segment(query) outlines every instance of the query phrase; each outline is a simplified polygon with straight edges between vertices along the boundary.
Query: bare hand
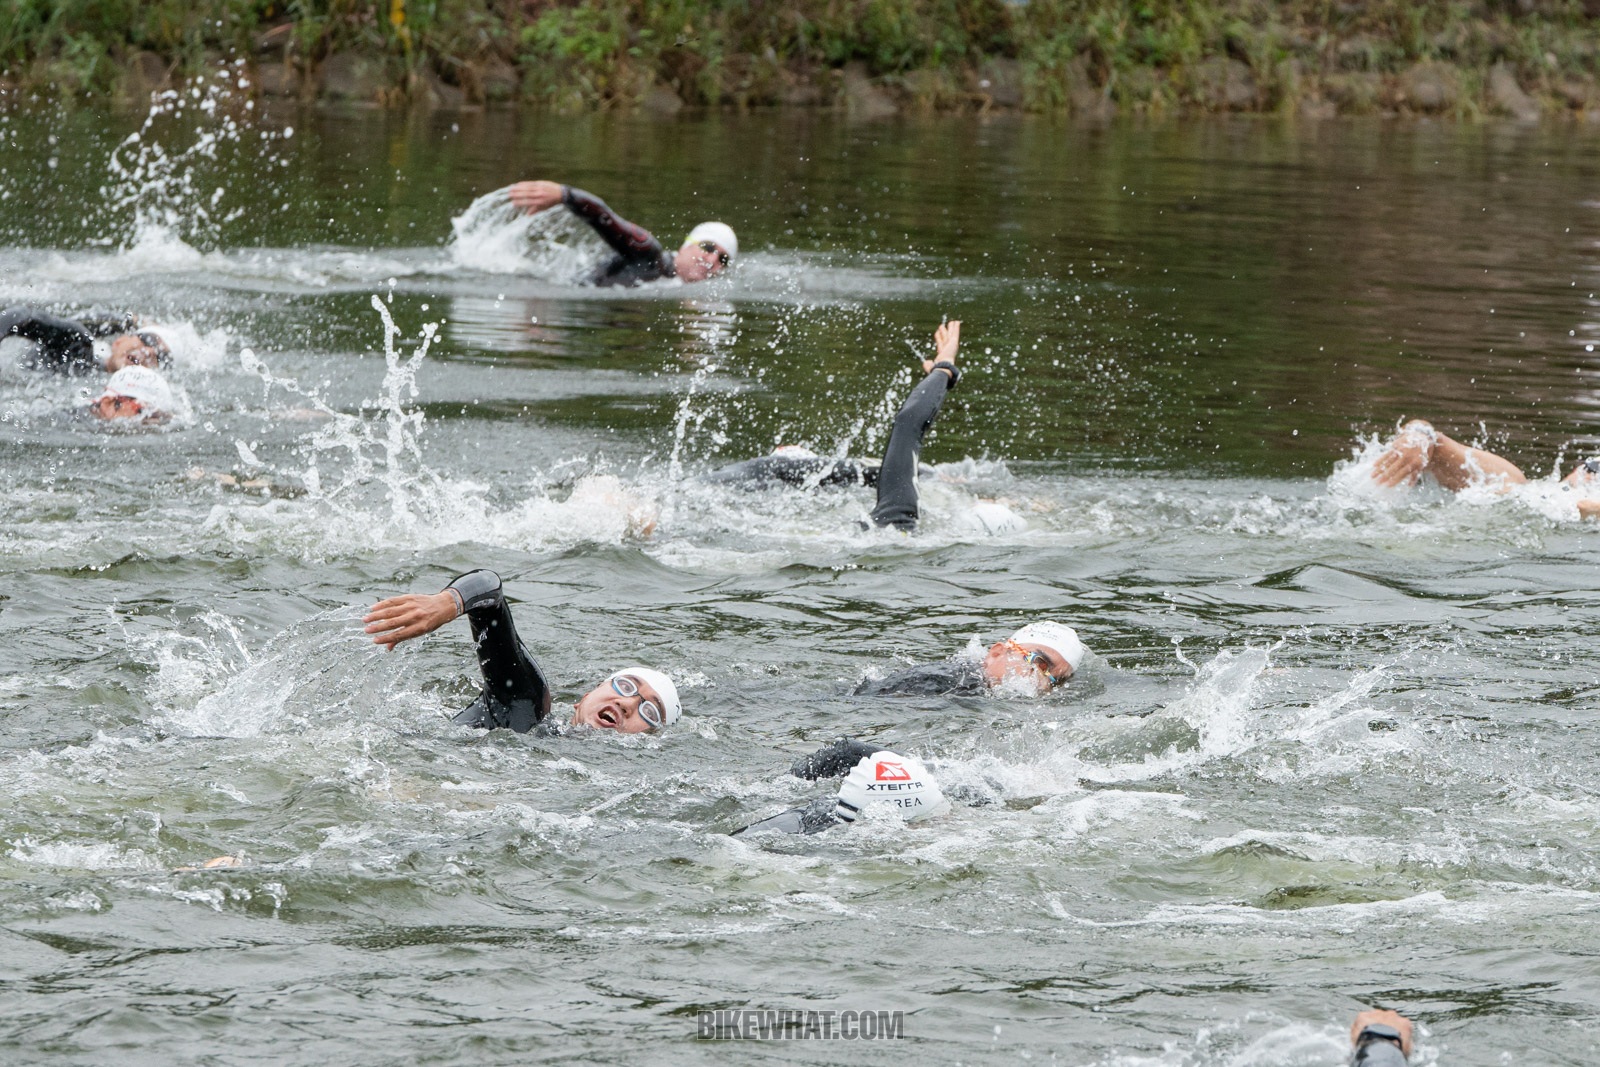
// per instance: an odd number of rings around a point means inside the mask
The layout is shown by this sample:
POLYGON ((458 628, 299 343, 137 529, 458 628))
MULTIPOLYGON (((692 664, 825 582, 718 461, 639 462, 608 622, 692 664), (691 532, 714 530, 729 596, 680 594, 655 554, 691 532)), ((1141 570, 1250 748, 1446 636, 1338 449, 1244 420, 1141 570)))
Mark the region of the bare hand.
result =
POLYGON ((953 320, 941 324, 935 331, 936 353, 934 359, 922 361, 925 373, 931 373, 937 362, 949 362, 954 366, 959 346, 961 321, 953 320))
POLYGON ((1407 425, 1388 445, 1385 451, 1374 463, 1371 476, 1379 486, 1390 487, 1414 485, 1422 473, 1428 468, 1434 439, 1431 426, 1425 423, 1414 422, 1407 425))
POLYGON ((562 202, 562 186, 554 182, 538 180, 515 183, 509 187, 509 196, 513 205, 527 213, 532 214, 555 206, 562 202))
POLYGON ((1392 1027, 1401 1035, 1401 1049, 1404 1056, 1409 1059, 1412 1051, 1412 1040, 1413 1024, 1409 1019, 1392 1010, 1369 1009, 1358 1014, 1353 1021, 1351 1031, 1352 1045, 1363 1028, 1369 1025, 1384 1025, 1392 1027))
POLYGON ((376 604, 364 618, 366 633, 375 635, 373 641, 391 650, 400 642, 430 633, 458 617, 458 600, 449 589, 436 594, 409 594, 383 600, 376 604))

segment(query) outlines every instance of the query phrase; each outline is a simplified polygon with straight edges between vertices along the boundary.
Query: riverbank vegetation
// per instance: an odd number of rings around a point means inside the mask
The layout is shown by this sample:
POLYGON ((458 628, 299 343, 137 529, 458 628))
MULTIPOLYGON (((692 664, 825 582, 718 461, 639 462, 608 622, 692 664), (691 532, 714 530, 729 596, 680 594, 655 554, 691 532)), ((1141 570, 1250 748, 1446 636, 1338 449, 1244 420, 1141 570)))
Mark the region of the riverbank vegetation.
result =
POLYGON ((1245 111, 1313 114, 1411 112, 1470 118, 1500 113, 1526 119, 1565 114, 1600 115, 1600 0, 1371 0, 1027 0, 320 0, 13 0, 0 8, 0 82, 12 92, 42 97, 142 101, 150 90, 181 81, 229 59, 241 60, 255 91, 272 96, 391 105, 462 106, 513 104, 564 110, 639 108, 668 113, 685 106, 831 106, 864 117, 943 109, 1021 109, 1106 117, 1118 112, 1245 111))

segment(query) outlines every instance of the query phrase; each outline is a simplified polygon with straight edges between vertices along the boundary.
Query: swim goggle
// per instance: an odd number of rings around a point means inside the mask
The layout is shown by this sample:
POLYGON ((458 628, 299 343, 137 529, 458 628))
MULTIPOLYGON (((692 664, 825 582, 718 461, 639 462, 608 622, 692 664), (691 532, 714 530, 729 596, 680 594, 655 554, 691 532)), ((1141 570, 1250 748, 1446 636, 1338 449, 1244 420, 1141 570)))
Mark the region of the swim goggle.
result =
POLYGON ((1027 649, 1015 641, 1007 638, 1003 643, 1010 651, 1023 657, 1030 667, 1039 671, 1047 681, 1051 688, 1057 687, 1067 680, 1067 675, 1057 677, 1050 672, 1050 666, 1048 658, 1040 651, 1027 649))
POLYGON ((1592 457, 1583 461, 1582 467, 1591 475, 1600 474, 1600 457, 1592 457))
POLYGON ((654 729, 661 729, 664 723, 664 716, 659 706, 653 701, 642 696, 639 686, 630 676, 622 674, 612 676, 610 683, 615 692, 624 697, 640 697, 636 710, 641 718, 654 729))
POLYGON ((727 267, 730 258, 728 253, 713 241, 707 240, 696 241, 696 247, 705 252, 716 256, 716 261, 721 268, 727 267))

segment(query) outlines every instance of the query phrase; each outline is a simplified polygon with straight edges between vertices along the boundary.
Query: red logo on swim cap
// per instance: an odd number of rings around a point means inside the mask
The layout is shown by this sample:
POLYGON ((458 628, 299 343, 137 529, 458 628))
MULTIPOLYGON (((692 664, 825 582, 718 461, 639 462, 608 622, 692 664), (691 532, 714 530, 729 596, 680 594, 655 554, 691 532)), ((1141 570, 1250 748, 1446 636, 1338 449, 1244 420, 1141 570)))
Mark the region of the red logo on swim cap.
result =
POLYGON ((875 778, 879 781, 911 781, 911 774, 899 763, 885 760, 877 762, 875 778))

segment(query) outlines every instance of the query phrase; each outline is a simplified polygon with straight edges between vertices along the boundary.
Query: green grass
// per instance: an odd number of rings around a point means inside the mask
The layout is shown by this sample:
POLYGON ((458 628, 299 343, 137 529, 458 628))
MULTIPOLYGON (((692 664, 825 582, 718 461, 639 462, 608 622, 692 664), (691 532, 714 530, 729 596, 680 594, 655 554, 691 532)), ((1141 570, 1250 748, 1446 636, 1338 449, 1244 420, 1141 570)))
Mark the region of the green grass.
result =
POLYGON ((1391 80, 1419 61, 1457 66, 1477 96, 1456 110, 1463 115, 1478 107, 1489 68, 1508 63, 1526 88, 1550 98, 1596 80, 1600 0, 1515 0, 1430 2, 1331 0, 1033 0, 1023 5, 994 0, 188 0, 9 0, 0 7, 0 78, 61 98, 110 96, 126 85, 131 56, 150 51, 182 77, 226 56, 282 61, 308 71, 336 51, 381 55, 398 86, 431 72, 447 83, 475 86, 473 72, 489 64, 516 71, 522 100, 560 108, 632 107, 655 85, 665 85, 691 105, 760 105, 780 102, 796 84, 814 84, 825 102, 835 90, 829 71, 853 63, 894 91, 950 107, 972 103, 973 71, 994 60, 1017 65, 1028 108, 1067 109, 1094 97, 1124 109, 1218 107, 1226 81, 1247 72, 1255 110, 1282 108, 1301 98, 1366 92, 1379 107, 1385 98, 1372 77, 1391 80))

